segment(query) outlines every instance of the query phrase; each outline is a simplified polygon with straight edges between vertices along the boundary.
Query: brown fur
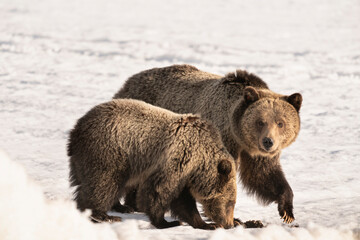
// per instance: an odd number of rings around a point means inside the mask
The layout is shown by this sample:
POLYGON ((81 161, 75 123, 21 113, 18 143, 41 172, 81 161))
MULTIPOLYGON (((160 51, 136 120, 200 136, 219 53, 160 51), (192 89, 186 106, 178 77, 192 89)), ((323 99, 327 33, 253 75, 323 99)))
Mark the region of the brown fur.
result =
POLYGON ((70 177, 72 185, 76 186, 75 199, 80 210, 91 209, 93 219, 101 221, 120 220, 105 214, 124 194, 127 188, 136 187, 137 191, 136 202, 138 207, 148 215, 153 225, 159 228, 164 228, 179 225, 179 222, 168 222, 164 220, 164 213, 171 208, 173 216, 187 222, 195 228, 212 229, 221 226, 229 228, 234 226, 233 211, 236 198, 236 181, 235 166, 231 156, 224 147, 217 129, 205 121, 194 115, 181 115, 135 100, 124 100, 111 101, 94 107, 79 120, 71 132, 68 147, 68 154, 70 158, 70 177), (203 204, 205 211, 216 224, 206 224, 201 218, 197 209, 195 200, 203 204))
POLYGON ((151 104, 165 108, 178 113, 191 113, 200 114, 202 118, 209 120, 219 128, 224 143, 227 149, 234 158, 239 169, 240 177, 246 189, 251 193, 256 195, 260 201, 266 204, 278 201, 279 213, 287 222, 291 222, 294 218, 292 211, 292 191, 281 169, 279 157, 282 149, 291 144, 297 137, 300 127, 299 111, 301 106, 302 98, 298 93, 288 96, 275 93, 268 89, 267 84, 254 74, 250 74, 245 71, 238 70, 234 73, 230 73, 223 77, 218 75, 203 72, 192 66, 186 65, 176 65, 168 67, 151 69, 141 72, 129 78, 120 91, 113 98, 130 98, 142 100, 151 104), (282 180, 279 184, 276 178, 271 176, 276 172, 282 180), (279 121, 283 123, 283 128, 277 128, 279 121), (272 145, 270 150, 266 150, 265 145, 272 145), (251 163, 256 165, 249 165, 248 159, 254 159, 251 163), (259 120, 262 120, 264 124, 260 128, 259 120), (256 169, 257 172, 249 172, 249 169, 256 169), (266 159, 266 164, 260 159, 266 159), (259 187, 262 183, 264 187, 259 187))

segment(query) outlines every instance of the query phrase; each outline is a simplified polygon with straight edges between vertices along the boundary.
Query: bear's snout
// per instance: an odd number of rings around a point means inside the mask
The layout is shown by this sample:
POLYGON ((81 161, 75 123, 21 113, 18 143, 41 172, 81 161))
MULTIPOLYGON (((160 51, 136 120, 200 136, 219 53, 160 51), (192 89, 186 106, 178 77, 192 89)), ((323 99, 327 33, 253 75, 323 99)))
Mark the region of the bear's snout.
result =
POLYGON ((265 149, 265 150, 269 151, 274 144, 273 140, 271 138, 267 137, 266 137, 264 138, 263 138, 262 142, 263 146, 265 149))

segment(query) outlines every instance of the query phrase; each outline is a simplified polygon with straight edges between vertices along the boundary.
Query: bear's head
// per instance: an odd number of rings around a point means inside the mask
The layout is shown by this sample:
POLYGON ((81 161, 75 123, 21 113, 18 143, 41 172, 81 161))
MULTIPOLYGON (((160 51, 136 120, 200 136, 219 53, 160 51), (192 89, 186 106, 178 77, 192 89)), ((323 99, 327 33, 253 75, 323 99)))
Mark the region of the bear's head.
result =
POLYGON ((235 171, 235 165, 233 160, 221 160, 217 167, 217 179, 214 189, 216 189, 216 195, 210 198, 203 199, 201 202, 202 203, 205 214, 215 222, 220 224, 226 229, 234 227, 234 209, 236 201, 236 197, 237 189, 235 171))
POLYGON ((190 190, 197 201, 201 203, 206 216, 216 223, 222 225, 226 229, 234 227, 234 209, 236 201, 236 196, 237 190, 234 160, 230 159, 225 159, 218 162, 214 169, 208 169, 201 177, 203 183, 193 185, 190 190))
POLYGON ((289 96, 278 95, 268 90, 258 90, 252 87, 245 87, 243 94, 243 98, 235 108, 231 115, 232 123, 232 132, 243 150, 247 151, 250 155, 273 156, 278 153, 284 148, 290 145, 296 138, 300 129, 300 123, 299 112, 302 102, 302 97, 298 92, 289 96))
POLYGON ((233 215, 236 198, 237 185, 236 184, 236 176, 235 161, 226 149, 223 144, 219 130, 209 122, 200 118, 199 116, 187 115, 178 120, 175 133, 178 141, 174 150, 179 152, 171 155, 183 155, 182 159, 191 158, 191 160, 184 160, 182 168, 184 174, 189 171, 187 186, 195 199, 202 204, 206 215, 216 223, 221 225, 225 228, 230 228, 234 226, 234 220, 233 215))

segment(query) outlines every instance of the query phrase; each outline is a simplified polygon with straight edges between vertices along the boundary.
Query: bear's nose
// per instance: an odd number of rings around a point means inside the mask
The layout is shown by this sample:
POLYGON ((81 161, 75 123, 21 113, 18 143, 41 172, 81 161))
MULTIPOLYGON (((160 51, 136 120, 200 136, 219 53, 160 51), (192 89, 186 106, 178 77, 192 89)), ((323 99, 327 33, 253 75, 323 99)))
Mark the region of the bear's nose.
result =
POLYGON ((267 151, 268 150, 273 146, 273 140, 271 138, 265 137, 262 142, 263 142, 263 145, 267 151))

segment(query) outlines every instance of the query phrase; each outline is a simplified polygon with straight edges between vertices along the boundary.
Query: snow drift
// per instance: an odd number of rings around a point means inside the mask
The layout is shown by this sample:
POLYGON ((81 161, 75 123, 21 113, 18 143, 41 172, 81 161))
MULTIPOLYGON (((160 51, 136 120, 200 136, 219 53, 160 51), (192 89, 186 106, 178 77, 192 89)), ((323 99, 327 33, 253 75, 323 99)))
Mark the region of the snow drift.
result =
POLYGON ((31 240, 44 239, 62 240, 67 239, 89 239, 93 240, 98 239, 117 239, 115 232, 111 229, 110 225, 104 224, 94 224, 87 220, 87 214, 81 214, 76 210, 74 202, 61 200, 47 200, 44 195, 40 187, 28 178, 23 168, 11 161, 4 153, 0 151, 0 226, 0 239, 5 240, 27 239, 31 240))

